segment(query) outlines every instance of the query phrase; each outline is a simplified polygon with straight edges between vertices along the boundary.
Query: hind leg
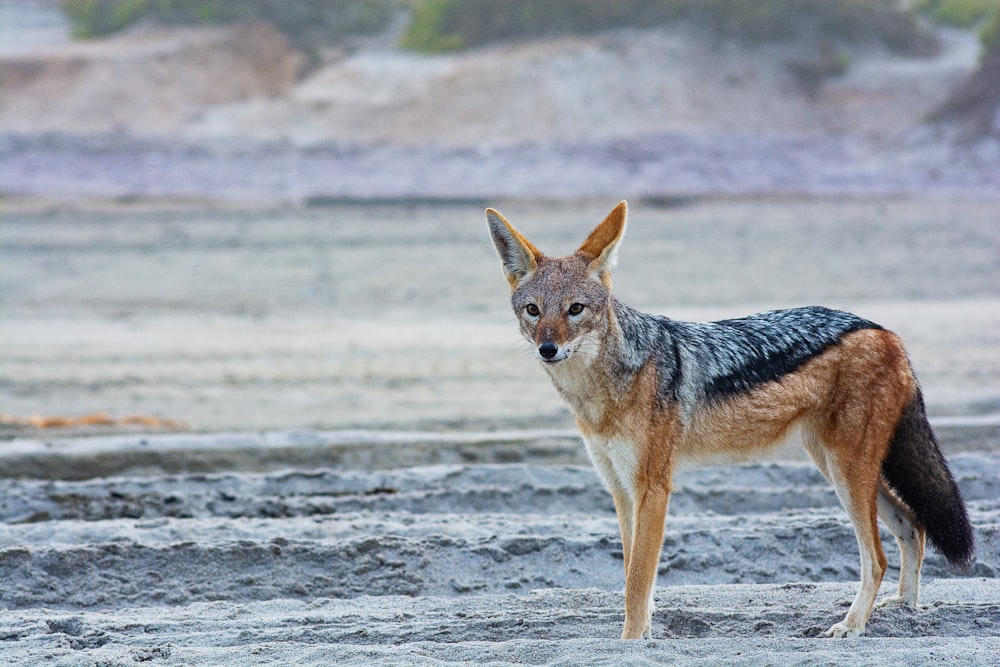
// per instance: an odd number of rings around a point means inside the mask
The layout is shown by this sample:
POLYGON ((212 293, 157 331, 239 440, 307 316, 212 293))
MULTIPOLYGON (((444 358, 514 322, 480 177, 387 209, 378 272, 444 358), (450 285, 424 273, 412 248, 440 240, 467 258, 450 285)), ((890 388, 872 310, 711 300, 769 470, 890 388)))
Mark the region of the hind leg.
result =
POLYGON ((830 628, 825 634, 829 637, 857 636, 863 634, 874 604, 887 564, 880 542, 877 521, 877 501, 878 479, 868 479, 868 475, 858 475, 856 471, 833 465, 829 472, 837 494, 850 517, 859 547, 861 567, 861 580, 859 589, 844 619, 830 628))
POLYGON ((855 531, 861 559, 861 586, 846 617, 827 631, 825 635, 829 637, 838 637, 859 635, 863 632, 874 603, 886 566, 878 535, 876 515, 880 509, 871 492, 866 492, 856 485, 853 487, 846 481, 852 477, 841 473, 837 461, 828 451, 822 440, 814 434, 807 433, 803 445, 819 470, 833 486, 842 506, 847 510, 855 531))
POLYGON ((924 529, 915 523, 911 512, 882 481, 878 493, 878 515, 895 537, 900 549, 901 560, 899 584, 897 596, 887 598, 879 603, 878 607, 898 605, 916 606, 919 592, 920 573, 924 552, 925 536, 924 529))
MULTIPOLYGON (((867 541, 862 539, 862 532, 858 530, 859 520, 850 509, 850 490, 845 483, 838 482, 837 466, 834 460, 829 456, 821 440, 812 434, 808 434, 803 443, 806 450, 820 471, 834 487, 843 507, 848 508, 858 541, 862 562, 862 580, 861 589, 852 606, 852 612, 857 607, 864 607, 865 601, 860 598, 866 589, 865 573, 871 571, 871 567, 866 565, 865 552, 871 554, 873 549, 867 546, 867 541)), ((883 493, 884 482, 880 482, 877 498, 877 513, 885 522, 889 523, 889 516, 895 516, 896 506, 890 504, 890 497, 883 493)), ((854 632, 850 629, 856 625, 856 621, 852 622, 852 615, 849 611, 848 616, 841 622, 827 630, 826 636, 843 636, 863 632, 864 622, 860 631, 854 632)), ((876 525, 873 530, 864 531, 875 535, 876 554, 882 553, 876 525)), ((878 562, 878 555, 873 558, 870 554, 866 562, 878 562)), ((900 587, 900 596, 903 596, 903 577, 901 574, 900 587)), ((874 601, 879 583, 873 586, 876 593, 870 598, 874 601)), ((913 598, 915 603, 917 588, 913 587, 913 598)), ((888 604, 888 600, 879 605, 888 604)), ((869 583, 868 590, 873 587, 869 583)), ((903 558, 906 562, 906 553, 903 558)), ((909 592, 909 579, 907 582, 909 592)), ((884 575, 884 565, 882 569, 884 575)))

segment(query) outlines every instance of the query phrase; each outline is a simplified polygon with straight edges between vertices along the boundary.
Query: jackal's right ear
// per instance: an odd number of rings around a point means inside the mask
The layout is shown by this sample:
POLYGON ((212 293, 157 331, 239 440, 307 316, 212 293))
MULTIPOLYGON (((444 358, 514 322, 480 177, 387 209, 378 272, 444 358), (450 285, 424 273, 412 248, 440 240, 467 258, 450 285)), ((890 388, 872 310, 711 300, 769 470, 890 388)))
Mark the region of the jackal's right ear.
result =
POLYGON ((625 231, 628 205, 626 201, 621 201, 592 232, 577 251, 589 260, 589 270, 597 277, 610 289, 611 285, 611 270, 617 261, 617 249, 624 235, 625 231))
POLYGON ((489 208, 486 212, 486 218, 494 245, 501 260, 504 273, 510 285, 512 290, 516 288, 533 274, 544 255, 529 241, 519 232, 496 210, 489 208))

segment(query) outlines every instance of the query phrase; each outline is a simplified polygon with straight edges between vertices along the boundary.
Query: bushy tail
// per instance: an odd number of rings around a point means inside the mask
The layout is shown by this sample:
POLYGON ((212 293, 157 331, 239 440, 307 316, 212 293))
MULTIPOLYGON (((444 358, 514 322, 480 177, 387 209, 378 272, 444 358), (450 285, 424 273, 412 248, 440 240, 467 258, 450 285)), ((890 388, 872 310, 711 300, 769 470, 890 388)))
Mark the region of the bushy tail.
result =
POLYGON ((890 486, 913 511, 918 522, 923 526, 930 542, 955 566, 967 571, 974 559, 974 542, 973 533, 959 489, 945 461, 927 418, 922 394, 919 387, 904 410, 891 441, 889 451, 882 467, 883 476, 890 486))

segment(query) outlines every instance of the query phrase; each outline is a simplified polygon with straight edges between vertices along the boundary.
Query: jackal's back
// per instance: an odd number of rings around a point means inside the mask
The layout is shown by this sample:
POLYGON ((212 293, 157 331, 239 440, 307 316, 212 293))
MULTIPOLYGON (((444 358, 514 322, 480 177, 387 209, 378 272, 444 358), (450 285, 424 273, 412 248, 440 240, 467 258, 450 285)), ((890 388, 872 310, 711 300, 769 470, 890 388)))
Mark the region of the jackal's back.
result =
POLYGON ((633 360, 630 365, 638 367, 644 359, 653 358, 665 380, 660 385, 669 388, 676 394, 681 385, 698 397, 709 401, 749 391, 762 384, 780 379, 839 342, 846 334, 863 329, 883 329, 879 325, 849 313, 821 307, 810 307, 769 311, 742 318, 710 322, 685 322, 641 313, 617 303, 616 312, 625 342, 625 358, 633 360))

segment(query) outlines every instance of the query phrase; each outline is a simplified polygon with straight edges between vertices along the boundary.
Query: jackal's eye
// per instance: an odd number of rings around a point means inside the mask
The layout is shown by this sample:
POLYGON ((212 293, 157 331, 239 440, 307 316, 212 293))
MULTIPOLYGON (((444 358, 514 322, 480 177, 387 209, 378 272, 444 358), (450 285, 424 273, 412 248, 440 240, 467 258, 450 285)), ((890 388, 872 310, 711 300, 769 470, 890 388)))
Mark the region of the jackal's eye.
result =
POLYGON ((568 310, 568 314, 573 316, 578 315, 584 311, 585 305, 578 303, 574 303, 570 305, 568 310))
POLYGON ((540 311, 536 304, 530 303, 524 308, 529 316, 536 317, 540 315, 540 311))

